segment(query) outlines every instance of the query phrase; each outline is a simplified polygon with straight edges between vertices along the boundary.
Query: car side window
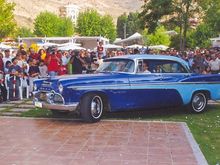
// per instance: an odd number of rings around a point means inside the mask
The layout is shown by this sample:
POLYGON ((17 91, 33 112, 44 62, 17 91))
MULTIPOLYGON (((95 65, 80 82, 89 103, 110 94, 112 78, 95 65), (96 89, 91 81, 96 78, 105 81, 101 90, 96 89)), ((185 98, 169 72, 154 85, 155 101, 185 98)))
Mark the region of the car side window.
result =
POLYGON ((146 69, 145 65, 146 67, 147 65, 147 70, 149 70, 145 73, 187 73, 187 70, 179 63, 175 61, 167 60, 154 60, 148 59, 150 60, 143 59, 142 60, 138 60, 137 73, 144 73, 144 72, 146 69))
POLYGON ((186 73, 186 71, 183 66, 178 63, 171 61, 168 63, 166 63, 160 66, 162 72, 165 73, 186 73))

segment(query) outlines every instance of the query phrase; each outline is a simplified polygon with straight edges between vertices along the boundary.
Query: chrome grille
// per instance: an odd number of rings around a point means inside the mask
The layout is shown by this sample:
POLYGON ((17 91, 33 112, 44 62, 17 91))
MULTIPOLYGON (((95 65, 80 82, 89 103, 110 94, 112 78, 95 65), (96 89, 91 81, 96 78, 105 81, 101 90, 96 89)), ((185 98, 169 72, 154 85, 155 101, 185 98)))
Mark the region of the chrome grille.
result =
POLYGON ((64 104, 64 98, 60 94, 53 91, 49 92, 39 92, 34 94, 34 98, 36 101, 45 102, 51 104, 64 104))

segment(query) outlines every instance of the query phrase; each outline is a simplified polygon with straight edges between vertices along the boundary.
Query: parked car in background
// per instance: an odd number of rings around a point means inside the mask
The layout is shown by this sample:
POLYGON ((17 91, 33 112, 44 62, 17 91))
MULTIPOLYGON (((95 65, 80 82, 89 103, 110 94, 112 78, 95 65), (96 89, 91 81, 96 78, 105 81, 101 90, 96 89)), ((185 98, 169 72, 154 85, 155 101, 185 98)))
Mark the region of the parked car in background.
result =
POLYGON ((186 106, 191 112, 198 113, 205 112, 207 105, 207 101, 210 99, 215 100, 220 99, 220 75, 200 75, 191 72, 187 62, 177 57, 160 55, 127 55, 106 59, 104 60, 102 65, 97 70, 95 74, 68 75, 36 80, 34 83, 34 96, 33 100, 36 107, 45 108, 50 110, 54 113, 66 113, 71 111, 75 111, 79 112, 83 120, 89 122, 96 122, 100 120, 103 114, 103 111, 111 111, 109 112, 143 109, 148 109, 168 107, 173 107, 186 106))

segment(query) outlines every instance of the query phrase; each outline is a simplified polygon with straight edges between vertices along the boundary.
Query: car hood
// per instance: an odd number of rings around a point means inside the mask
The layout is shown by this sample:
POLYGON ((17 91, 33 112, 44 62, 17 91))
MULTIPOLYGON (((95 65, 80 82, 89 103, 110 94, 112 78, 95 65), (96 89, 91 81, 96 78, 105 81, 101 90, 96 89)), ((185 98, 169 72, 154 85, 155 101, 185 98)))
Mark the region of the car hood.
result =
POLYGON ((99 73, 95 74, 86 74, 68 75, 58 76, 50 78, 48 78, 37 80, 35 82, 40 90, 49 91, 51 90, 58 91, 58 87, 60 84, 65 87, 72 86, 87 86, 96 85, 115 84, 128 84, 128 74, 124 73, 99 73))
POLYGON ((73 85, 73 84, 78 86, 87 85, 91 85, 91 83, 96 84, 102 84, 102 85, 106 83, 110 84, 113 83, 115 84, 120 83, 128 83, 128 74, 122 73, 99 73, 95 74, 86 74, 77 75, 63 76, 57 77, 58 81, 63 85, 67 86, 69 85, 73 85))

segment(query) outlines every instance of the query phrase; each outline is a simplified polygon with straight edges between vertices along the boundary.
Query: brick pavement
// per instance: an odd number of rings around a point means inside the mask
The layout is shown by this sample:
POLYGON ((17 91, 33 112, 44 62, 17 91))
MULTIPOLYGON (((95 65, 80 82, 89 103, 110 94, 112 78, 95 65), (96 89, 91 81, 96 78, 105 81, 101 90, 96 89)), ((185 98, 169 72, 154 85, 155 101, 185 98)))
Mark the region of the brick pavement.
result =
POLYGON ((75 120, 41 119, 13 118, 14 117, 0 117, 0 164, 3 165, 13 164, 20 165, 91 165, 123 165, 127 164, 140 165, 206 165, 207 163, 189 131, 185 123, 154 122, 120 121, 102 121, 98 123, 88 124, 75 120))

